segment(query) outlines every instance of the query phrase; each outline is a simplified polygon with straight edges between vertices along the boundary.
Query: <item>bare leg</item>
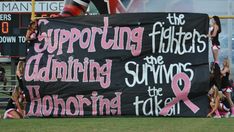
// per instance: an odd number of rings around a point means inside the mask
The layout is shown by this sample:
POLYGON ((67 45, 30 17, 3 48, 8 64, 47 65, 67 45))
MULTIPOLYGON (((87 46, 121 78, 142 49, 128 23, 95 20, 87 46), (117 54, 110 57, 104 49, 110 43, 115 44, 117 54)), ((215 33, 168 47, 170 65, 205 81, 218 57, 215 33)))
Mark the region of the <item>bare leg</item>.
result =
POLYGON ((227 92, 224 92, 224 93, 227 98, 228 102, 231 108, 232 107, 234 106, 233 103, 233 102, 231 98, 231 94, 227 92))
POLYGON ((231 98, 231 94, 226 92, 224 93, 227 99, 229 104, 230 104, 231 112, 231 117, 234 117, 234 106, 233 102, 231 98))
POLYGON ((218 49, 212 49, 213 53, 214 62, 218 62, 218 49))
POLYGON ((11 115, 10 119, 21 119, 23 117, 19 114, 20 113, 14 110, 11 111, 9 111, 8 114, 11 115))

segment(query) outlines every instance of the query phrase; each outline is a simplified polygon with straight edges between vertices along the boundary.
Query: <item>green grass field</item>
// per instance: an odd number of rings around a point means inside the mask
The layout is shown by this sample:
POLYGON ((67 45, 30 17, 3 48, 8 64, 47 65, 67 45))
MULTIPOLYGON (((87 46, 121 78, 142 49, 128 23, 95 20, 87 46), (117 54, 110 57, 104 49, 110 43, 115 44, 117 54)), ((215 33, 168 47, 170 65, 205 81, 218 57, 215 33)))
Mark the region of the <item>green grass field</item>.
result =
MULTIPOLYGON (((103 117, 101 118, 43 118, 39 118, 15 120, 9 120, 11 119, 6 120, 0 119, 0 132, 230 132, 234 130, 234 118, 224 118, 220 119, 206 118, 160 118, 154 117, 156 118, 150 117, 103 117)), ((1 113, 4 111, 0 111, 1 113)))

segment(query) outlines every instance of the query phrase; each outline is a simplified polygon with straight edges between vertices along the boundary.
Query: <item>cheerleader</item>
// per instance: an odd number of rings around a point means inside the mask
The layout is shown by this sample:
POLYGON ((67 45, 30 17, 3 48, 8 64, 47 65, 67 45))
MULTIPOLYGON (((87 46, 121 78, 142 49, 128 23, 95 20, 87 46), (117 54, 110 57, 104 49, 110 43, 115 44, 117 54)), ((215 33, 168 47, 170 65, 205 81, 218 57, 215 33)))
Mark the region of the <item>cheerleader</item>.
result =
POLYGON ((225 58, 223 62, 223 69, 221 71, 221 87, 224 94, 227 98, 227 100, 231 109, 231 117, 234 117, 234 105, 232 99, 231 100, 232 87, 229 80, 230 71, 230 67, 228 58, 225 58))
POLYGON ((230 108, 228 108, 225 102, 226 98, 226 96, 220 91, 218 91, 218 88, 214 85, 213 85, 208 94, 209 99, 210 101, 210 105, 211 109, 207 116, 208 117, 221 118, 221 114, 222 115, 226 117, 228 117, 230 113, 230 108))
POLYGON ((37 27, 37 21, 35 20, 33 21, 31 21, 26 34, 26 40, 29 41, 35 40, 37 36, 37 31, 38 33, 37 29, 38 25, 37 27))
POLYGON ((25 113, 24 108, 25 101, 25 97, 20 88, 21 87, 16 86, 14 90, 13 91, 12 96, 8 102, 5 113, 4 114, 3 118, 6 119, 19 119, 24 118, 25 113))
POLYGON ((213 16, 211 20, 212 24, 212 30, 208 35, 209 38, 210 36, 212 43, 212 49, 214 61, 216 63, 218 63, 218 53, 220 49, 220 47, 219 34, 220 34, 222 30, 221 29, 221 25, 220 20, 218 16, 213 16))

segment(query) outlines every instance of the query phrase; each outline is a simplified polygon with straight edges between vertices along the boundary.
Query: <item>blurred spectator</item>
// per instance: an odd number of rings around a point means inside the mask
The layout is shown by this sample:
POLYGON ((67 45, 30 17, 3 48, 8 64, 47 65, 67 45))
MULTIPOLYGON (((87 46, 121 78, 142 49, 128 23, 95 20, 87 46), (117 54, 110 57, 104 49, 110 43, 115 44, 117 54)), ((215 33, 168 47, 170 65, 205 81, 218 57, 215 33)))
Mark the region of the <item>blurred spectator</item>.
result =
MULTIPOLYGON (((5 68, 1 66, 3 65, 0 64, 0 81, 4 83, 2 84, 5 86, 7 85, 7 79, 5 75, 6 71, 5 73, 5 68)), ((6 90, 6 87, 4 87, 3 86, 3 90, 6 90)))

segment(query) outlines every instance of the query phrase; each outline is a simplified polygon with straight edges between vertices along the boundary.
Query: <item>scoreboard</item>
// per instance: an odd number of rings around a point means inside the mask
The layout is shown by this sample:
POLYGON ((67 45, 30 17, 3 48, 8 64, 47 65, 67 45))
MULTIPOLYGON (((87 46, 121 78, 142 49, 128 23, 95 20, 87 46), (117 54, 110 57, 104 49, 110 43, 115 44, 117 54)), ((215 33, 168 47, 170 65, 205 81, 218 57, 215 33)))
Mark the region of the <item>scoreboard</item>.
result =
POLYGON ((12 15, 10 14, 0 14, 0 30, 1 28, 0 33, 2 35, 6 35, 10 33, 11 33, 13 28, 12 28, 14 23, 13 23, 12 19, 12 15))
MULTIPOLYGON (((25 45, 26 39, 25 37, 27 29, 31 19, 31 14, 32 6, 31 1, 19 1, 13 0, 15 1, 0 1, 0 56, 25 56, 26 50, 26 43, 25 45)), ((36 17, 50 17, 51 15, 58 14, 63 8, 63 1, 50 1, 44 0, 38 1, 36 0, 35 5, 35 9, 36 17)))

